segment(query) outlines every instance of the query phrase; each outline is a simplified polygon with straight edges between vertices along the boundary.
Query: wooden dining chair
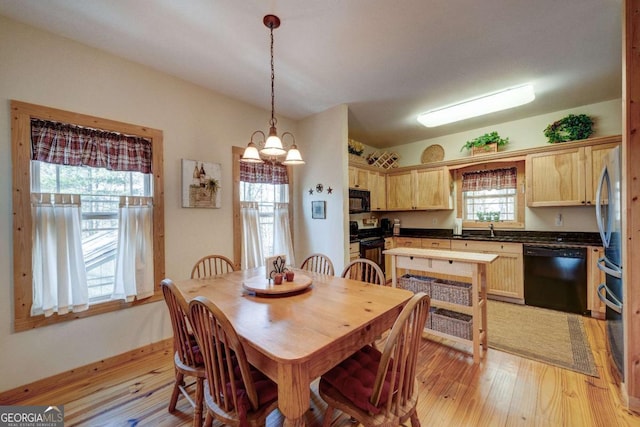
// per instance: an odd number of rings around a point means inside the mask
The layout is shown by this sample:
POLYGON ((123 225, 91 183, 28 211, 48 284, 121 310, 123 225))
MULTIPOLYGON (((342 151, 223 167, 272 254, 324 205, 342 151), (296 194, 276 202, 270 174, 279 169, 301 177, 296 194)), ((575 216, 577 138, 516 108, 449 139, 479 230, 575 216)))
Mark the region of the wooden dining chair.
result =
POLYGON ((191 278, 203 278, 231 272, 236 270, 235 269, 233 262, 225 256, 219 255, 207 255, 196 262, 191 272, 191 278))
POLYGON ((173 332, 175 379, 174 387, 168 409, 172 414, 175 410, 178 398, 181 392, 194 408, 194 414, 193 425, 197 427, 202 426, 203 392, 203 387, 205 375, 204 362, 191 327, 188 316, 189 310, 188 304, 180 291, 170 279, 165 279, 161 283, 164 299, 169 310, 173 332), (196 386, 195 397, 192 397, 187 388, 194 384, 185 385, 184 376, 194 377, 196 386))
POLYGON ((204 385, 205 391, 205 401, 208 409, 204 425, 207 427, 211 426, 214 418, 224 424, 234 426, 263 426, 267 417, 278 405, 278 394, 277 385, 254 367, 248 363, 243 345, 233 326, 222 311, 205 297, 199 296, 190 301, 189 307, 194 331, 204 358, 206 377, 204 385))
POLYGON ((361 258, 352 261, 346 266, 342 273, 341 277, 375 284, 384 285, 386 281, 384 274, 380 267, 374 262, 368 259, 361 258))
POLYGON ((430 298, 424 293, 417 293, 409 300, 396 320, 387 338, 382 353, 371 346, 367 345, 322 376, 319 385, 319 393, 328 406, 324 416, 323 427, 330 426, 335 408, 342 411, 365 426, 400 426, 410 418, 412 427, 420 427, 416 409, 418 400, 419 385, 416 378, 417 358, 423 331, 429 310, 430 298))
POLYGON ((314 253, 306 258, 302 263, 300 267, 301 269, 314 272, 321 274, 333 276, 335 274, 333 265, 329 257, 323 254, 318 253, 314 253))

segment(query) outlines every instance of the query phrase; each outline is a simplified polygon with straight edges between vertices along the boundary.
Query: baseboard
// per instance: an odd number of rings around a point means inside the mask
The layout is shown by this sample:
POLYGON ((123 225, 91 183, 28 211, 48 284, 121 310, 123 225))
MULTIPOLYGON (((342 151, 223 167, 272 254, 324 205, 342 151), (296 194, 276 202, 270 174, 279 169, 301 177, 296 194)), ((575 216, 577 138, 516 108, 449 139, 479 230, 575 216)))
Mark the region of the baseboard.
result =
POLYGON ((16 404, 27 399, 33 395, 39 394, 91 375, 117 366, 124 363, 134 361, 155 352, 162 351, 172 351, 173 347, 173 339, 169 338, 143 347, 80 367, 46 378, 0 393, 0 405, 9 405, 16 404))

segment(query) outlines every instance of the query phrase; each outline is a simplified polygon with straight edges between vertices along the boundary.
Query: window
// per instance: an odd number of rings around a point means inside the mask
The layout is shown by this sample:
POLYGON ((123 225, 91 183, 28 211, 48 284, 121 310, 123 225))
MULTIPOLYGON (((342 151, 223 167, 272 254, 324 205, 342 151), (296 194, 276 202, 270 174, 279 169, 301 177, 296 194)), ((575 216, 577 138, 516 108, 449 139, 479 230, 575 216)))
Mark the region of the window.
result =
POLYGON ((498 228, 524 228, 524 195, 521 190, 524 179, 524 161, 518 161, 514 163, 504 163, 486 164, 459 169, 457 175, 458 217, 463 218, 463 227, 482 227, 491 222, 498 228))
MULTIPOLYGON (((234 234, 233 250, 235 263, 239 265, 244 269, 249 267, 240 260, 247 257, 243 252, 243 216, 245 212, 247 203, 256 203, 256 215, 258 219, 261 244, 260 256, 263 257, 272 252, 285 253, 277 248, 283 240, 293 240, 292 226, 288 229, 289 237, 277 233, 274 220, 281 223, 286 221, 289 225, 293 225, 293 209, 289 206, 293 196, 293 175, 290 167, 285 167, 288 185, 274 185, 270 183, 249 183, 241 178, 241 164, 240 159, 244 151, 242 147, 233 147, 232 153, 233 193, 233 204, 234 218, 233 222, 234 234)), ((287 255, 287 262, 292 261, 293 251, 291 247, 291 256, 287 255)))
POLYGON ((120 196, 151 196, 151 175, 138 172, 111 171, 101 168, 97 168, 59 165, 38 161, 31 161, 32 192, 49 193, 80 194, 81 210, 82 251, 86 268, 89 303, 108 300, 113 291, 118 231, 118 216, 120 196))
POLYGON ((14 233, 14 331, 20 331, 72 319, 85 317, 162 299, 158 279, 164 277, 164 221, 162 185, 162 132, 154 129, 38 106, 12 100, 12 138, 14 233), (90 303, 86 311, 48 316, 31 314, 34 272, 32 264, 35 227, 31 212, 31 191, 35 193, 67 193, 80 194, 82 246, 87 275, 85 286, 89 289, 90 303), (33 119, 64 123, 82 127, 118 133, 148 140, 153 154, 150 160, 149 173, 129 172, 116 172, 97 167, 59 165, 31 159, 31 123, 33 119), (119 207, 121 202, 120 196, 151 196, 153 200, 151 227, 153 250, 150 272, 154 277, 153 288, 149 298, 134 301, 108 300, 113 288, 114 262, 119 207))
POLYGON ((288 199, 289 193, 288 184, 279 185, 260 183, 252 183, 240 181, 240 202, 258 202, 259 224, 260 237, 262 252, 265 256, 275 255, 274 246, 276 208, 276 203, 288 203, 288 199))

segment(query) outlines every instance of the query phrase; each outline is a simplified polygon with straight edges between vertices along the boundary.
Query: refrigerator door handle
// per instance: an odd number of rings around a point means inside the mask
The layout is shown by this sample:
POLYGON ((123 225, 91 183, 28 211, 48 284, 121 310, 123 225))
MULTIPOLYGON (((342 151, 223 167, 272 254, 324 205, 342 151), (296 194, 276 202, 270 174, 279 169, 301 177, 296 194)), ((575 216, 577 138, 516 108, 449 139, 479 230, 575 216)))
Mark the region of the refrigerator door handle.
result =
MULTIPOLYGON (((606 183, 607 195, 610 198, 611 190, 611 184, 609 174, 606 166, 604 166, 601 173, 598 184, 596 194, 596 217, 598 230, 605 248, 608 248, 610 243, 612 227, 612 215, 608 214, 606 218, 607 222, 606 226, 603 222, 602 211, 603 202, 602 204, 602 190, 606 183)), ((609 209, 608 205, 606 209, 609 209)))
POLYGON ((598 269, 611 276, 621 279, 622 277, 622 269, 618 266, 613 263, 604 256, 598 259, 597 264, 598 269))
POLYGON ((620 314, 622 313, 623 304, 613 295, 606 285, 606 283, 603 283, 598 286, 597 291, 598 297, 606 306, 610 308, 614 311, 620 314), (610 296, 611 300, 608 299, 607 296, 610 296))

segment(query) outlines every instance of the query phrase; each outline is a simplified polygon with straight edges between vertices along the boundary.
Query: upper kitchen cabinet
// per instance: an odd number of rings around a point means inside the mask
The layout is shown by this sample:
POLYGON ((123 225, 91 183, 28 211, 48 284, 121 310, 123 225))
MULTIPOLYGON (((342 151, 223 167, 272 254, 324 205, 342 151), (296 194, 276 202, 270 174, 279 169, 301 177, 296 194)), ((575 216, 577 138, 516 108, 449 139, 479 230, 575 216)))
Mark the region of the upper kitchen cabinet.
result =
POLYGON ((363 190, 369 190, 369 170, 363 169, 353 166, 349 166, 348 170, 349 184, 349 188, 355 188, 363 190))
POLYGON ((557 206, 580 206, 593 205, 595 201, 595 194, 604 156, 614 147, 618 145, 617 143, 609 143, 586 146, 581 146, 548 152, 543 152, 526 155, 526 188, 527 206, 532 207, 557 206))
POLYGON ((387 178, 387 210, 391 211, 416 210, 438 210, 451 209, 450 184, 450 173, 447 167, 410 170, 394 173, 388 173, 387 178))
POLYGON ((368 185, 371 197, 370 206, 372 212, 379 211, 383 211, 387 209, 386 194, 386 173, 369 171, 368 176, 368 185))

